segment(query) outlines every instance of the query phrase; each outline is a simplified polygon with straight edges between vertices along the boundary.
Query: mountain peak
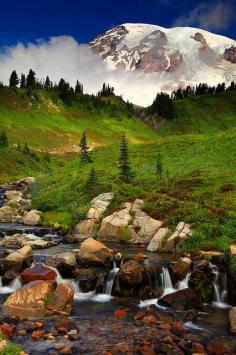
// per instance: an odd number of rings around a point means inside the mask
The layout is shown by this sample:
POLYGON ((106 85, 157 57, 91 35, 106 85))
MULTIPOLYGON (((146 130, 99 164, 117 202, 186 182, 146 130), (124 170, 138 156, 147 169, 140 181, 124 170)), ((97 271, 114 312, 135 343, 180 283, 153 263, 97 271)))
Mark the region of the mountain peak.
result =
POLYGON ((198 28, 184 27, 165 28, 157 25, 138 23, 125 23, 111 29, 98 37, 89 44, 94 53, 102 57, 109 68, 114 70, 116 69, 128 72, 143 72, 147 74, 155 74, 158 79, 160 89, 169 91, 177 88, 176 87, 190 84, 194 85, 200 82, 204 82, 214 85, 220 82, 229 82, 236 79, 236 41, 198 28))

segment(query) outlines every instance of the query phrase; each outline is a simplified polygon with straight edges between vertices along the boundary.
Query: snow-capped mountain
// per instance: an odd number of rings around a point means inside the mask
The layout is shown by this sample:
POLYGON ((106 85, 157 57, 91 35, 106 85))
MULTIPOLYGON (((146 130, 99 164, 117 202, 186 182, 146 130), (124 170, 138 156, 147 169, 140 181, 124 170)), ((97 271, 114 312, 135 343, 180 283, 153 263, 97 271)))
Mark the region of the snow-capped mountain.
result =
POLYGON ((179 27, 167 29, 162 27, 146 24, 124 24, 114 28, 99 36, 89 44, 93 52, 103 58, 109 70, 121 70, 127 72, 133 72, 149 74, 157 79, 157 86, 159 90, 171 91, 179 86, 194 85, 201 82, 205 82, 213 85, 223 82, 229 83, 234 80, 236 81, 236 41, 223 36, 217 35, 201 29, 185 27, 179 27))

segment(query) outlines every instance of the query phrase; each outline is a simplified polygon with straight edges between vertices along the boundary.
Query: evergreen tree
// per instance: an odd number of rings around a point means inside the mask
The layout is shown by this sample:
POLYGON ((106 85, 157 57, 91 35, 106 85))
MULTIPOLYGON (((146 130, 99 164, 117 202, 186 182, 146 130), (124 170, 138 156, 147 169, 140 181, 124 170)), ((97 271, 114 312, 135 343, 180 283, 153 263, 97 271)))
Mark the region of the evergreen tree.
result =
POLYGON ((153 114, 157 113, 159 115, 167 119, 171 119, 175 118, 175 110, 173 105, 173 101, 168 94, 164 93, 160 92, 162 93, 158 93, 153 103, 149 108, 149 112, 153 114))
POLYGON ((29 88, 33 88, 31 89, 35 88, 36 84, 36 79, 35 75, 36 76, 35 72, 31 69, 30 69, 28 74, 27 76, 26 83, 26 87, 29 88))
POLYGON ((22 73, 21 76, 20 84, 20 88, 25 88, 26 86, 26 79, 25 74, 22 73))
POLYGON ((48 76, 47 75, 44 85, 44 89, 46 90, 50 90, 52 85, 50 80, 48 76))
POLYGON ((19 83, 19 79, 16 71, 14 70, 11 74, 9 82, 10 87, 16 87, 19 83))
POLYGON ((91 192, 95 190, 96 190, 96 189, 98 185, 98 180, 96 172, 94 168, 91 168, 89 176, 85 186, 86 190, 87 190, 91 192))
POLYGON ((89 163, 93 161, 92 160, 89 152, 89 148, 87 144, 87 141, 86 132, 84 131, 81 138, 80 143, 80 158, 81 162, 85 162, 89 163))
POLYGON ((128 147, 128 143, 127 139, 125 135, 123 135, 121 139, 120 146, 120 154, 119 163, 120 173, 120 177, 122 181, 127 183, 130 182, 130 181, 132 177, 132 173, 130 168, 129 157, 128 147))
POLYGON ((157 154, 156 163, 156 173, 160 180, 162 178, 163 170, 163 164, 162 157, 160 153, 157 154))
POLYGON ((0 135, 0 147, 8 147, 9 145, 8 137, 6 133, 7 132, 2 132, 0 135))
POLYGON ((75 88, 75 93, 82 93, 83 95, 83 85, 77 80, 75 88))

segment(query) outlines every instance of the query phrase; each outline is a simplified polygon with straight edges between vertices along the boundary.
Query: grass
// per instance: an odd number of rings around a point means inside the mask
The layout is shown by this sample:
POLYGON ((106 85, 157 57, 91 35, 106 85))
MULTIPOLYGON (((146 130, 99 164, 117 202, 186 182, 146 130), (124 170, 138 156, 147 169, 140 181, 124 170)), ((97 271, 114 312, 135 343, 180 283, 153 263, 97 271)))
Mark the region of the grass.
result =
POLYGON ((23 350, 21 346, 13 343, 10 340, 0 333, 0 341, 1 341, 5 340, 7 344, 7 347, 2 351, 1 352, 2 355, 19 355, 21 354, 23 350))
POLYGON ((75 103, 69 108, 49 97, 37 99, 41 109, 35 104, 29 107, 29 97, 18 99, 19 92, 13 93, 14 100, 8 99, 9 91, 4 99, 0 97, 0 131, 4 129, 9 133, 10 141, 14 145, 18 141, 27 141, 38 154, 38 162, 13 148, 1 149, 0 172, 0 181, 4 182, 28 175, 37 176, 37 187, 32 191, 34 207, 44 212, 44 224, 61 225, 68 229, 80 220, 85 218, 91 200, 97 193, 114 191, 115 197, 107 213, 111 213, 121 207, 122 202, 141 198, 145 200, 144 210, 155 218, 163 219, 172 229, 181 220, 191 223, 195 231, 193 236, 186 243, 185 247, 188 252, 194 252, 200 249, 211 249, 226 250, 232 242, 236 242, 236 236, 233 232, 236 228, 236 176, 235 172, 236 156, 236 109, 235 98, 230 92, 218 97, 189 98, 175 103, 178 107, 178 118, 156 133, 145 123, 127 113, 124 104, 117 99, 113 100, 117 106, 116 117, 110 117, 107 112, 86 108, 85 104, 75 103), (131 167, 135 176, 131 184, 124 184, 119 181, 117 163, 119 155, 119 142, 121 134, 126 134, 129 140, 131 167), (89 145, 93 148, 91 164, 81 163, 77 148, 82 132, 86 129, 89 145), (84 187, 92 166, 96 170, 99 182, 94 193, 87 192, 84 187), (161 181, 156 175, 156 159, 158 151, 162 155, 164 173, 161 181), (53 154, 52 162, 48 163, 43 158, 43 152, 50 150, 53 154), (51 112, 48 108, 53 102, 57 102, 51 112))

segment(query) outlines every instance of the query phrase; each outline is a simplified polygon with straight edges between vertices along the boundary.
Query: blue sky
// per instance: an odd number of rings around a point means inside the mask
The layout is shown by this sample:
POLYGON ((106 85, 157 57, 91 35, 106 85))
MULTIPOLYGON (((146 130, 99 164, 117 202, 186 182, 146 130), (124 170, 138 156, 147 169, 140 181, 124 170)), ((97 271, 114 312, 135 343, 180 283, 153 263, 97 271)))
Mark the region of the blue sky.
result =
POLYGON ((236 0, 210 0, 206 1, 192 0, 118 0, 114 1, 70 0, 0 0, 0 11, 1 15, 0 26, 0 46, 11 45, 20 42, 26 43, 38 39, 47 39, 48 37, 62 35, 71 35, 81 43, 86 43, 100 33, 116 25, 127 22, 139 22, 156 24, 166 27, 170 27, 174 25, 201 27, 230 37, 236 39, 236 33, 235 19, 236 7, 236 0))

